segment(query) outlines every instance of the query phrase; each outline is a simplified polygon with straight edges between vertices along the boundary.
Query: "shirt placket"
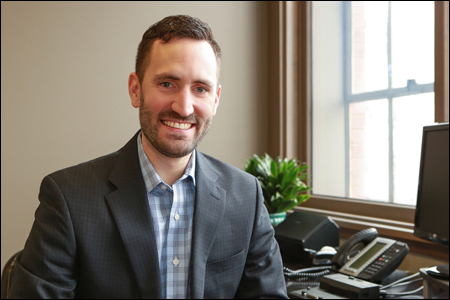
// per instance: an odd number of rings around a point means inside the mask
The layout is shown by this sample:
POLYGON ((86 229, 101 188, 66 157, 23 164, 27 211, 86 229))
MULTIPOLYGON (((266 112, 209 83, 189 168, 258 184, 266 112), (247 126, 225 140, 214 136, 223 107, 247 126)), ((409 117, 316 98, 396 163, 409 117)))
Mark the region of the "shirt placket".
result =
POLYGON ((184 232, 181 231, 183 230, 180 226, 182 222, 181 212, 183 208, 181 201, 181 197, 179 189, 181 182, 178 182, 173 185, 173 200, 172 207, 169 218, 169 237, 167 245, 167 267, 168 271, 167 276, 167 298, 179 298, 180 295, 178 290, 183 284, 183 273, 182 271, 186 265, 183 249, 184 244, 179 243, 182 241, 184 232))
POLYGON ((171 211, 171 207, 173 202, 173 193, 171 189, 167 187, 164 183, 160 182, 157 187, 157 191, 155 195, 156 196, 153 202, 155 207, 155 212, 157 216, 156 220, 156 224, 154 223, 155 228, 158 228, 157 233, 157 241, 158 253, 160 257, 161 278, 161 282, 163 286, 162 294, 166 297, 167 290, 166 289, 168 279, 167 276, 168 269, 167 260, 168 256, 167 249, 167 244, 170 243, 169 228, 169 220, 171 211))

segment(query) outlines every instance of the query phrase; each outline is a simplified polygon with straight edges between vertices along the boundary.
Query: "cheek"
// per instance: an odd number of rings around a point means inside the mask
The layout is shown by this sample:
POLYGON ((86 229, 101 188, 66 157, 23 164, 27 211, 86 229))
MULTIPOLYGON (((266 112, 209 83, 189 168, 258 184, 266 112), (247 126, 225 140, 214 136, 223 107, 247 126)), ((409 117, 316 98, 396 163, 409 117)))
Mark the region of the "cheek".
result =
POLYGON ((215 113, 215 109, 214 102, 210 101, 212 102, 203 102, 198 105, 197 106, 196 110, 196 114, 200 117, 204 119, 208 118, 214 115, 215 113))
POLYGON ((143 105, 145 106, 146 110, 154 114, 156 113, 157 114, 162 111, 167 109, 170 108, 170 103, 169 101, 165 101, 163 97, 150 96, 146 96, 143 105))

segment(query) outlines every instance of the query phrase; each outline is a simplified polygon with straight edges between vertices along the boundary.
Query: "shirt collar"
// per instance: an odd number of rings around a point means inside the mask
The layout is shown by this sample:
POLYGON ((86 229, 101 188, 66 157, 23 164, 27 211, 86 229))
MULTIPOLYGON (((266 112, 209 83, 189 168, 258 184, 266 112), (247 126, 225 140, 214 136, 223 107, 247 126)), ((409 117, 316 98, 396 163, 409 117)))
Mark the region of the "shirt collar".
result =
MULTIPOLYGON (((141 170, 146 187, 147 193, 151 191, 158 185, 163 181, 156 172, 146 154, 143 148, 141 134, 142 136, 142 131, 138 136, 137 140, 138 148, 138 153, 140 165, 141 170)), ((195 187, 195 172, 196 152, 194 149, 185 170, 184 174, 178 181, 187 179, 190 176, 195 187)))

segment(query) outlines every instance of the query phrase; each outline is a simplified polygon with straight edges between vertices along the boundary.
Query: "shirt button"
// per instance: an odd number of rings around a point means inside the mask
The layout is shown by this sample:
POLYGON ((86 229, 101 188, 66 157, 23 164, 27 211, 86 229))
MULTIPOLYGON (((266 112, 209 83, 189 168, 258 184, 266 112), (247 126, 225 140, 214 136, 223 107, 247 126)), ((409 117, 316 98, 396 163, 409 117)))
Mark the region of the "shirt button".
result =
POLYGON ((179 263, 179 261, 176 256, 174 260, 173 259, 173 263, 176 267, 179 263))
POLYGON ((176 213, 174 217, 174 218, 176 221, 180 219, 180 217, 178 213, 176 213))
POLYGON ((163 185, 160 187, 164 190, 166 190, 166 186, 164 185, 163 185))

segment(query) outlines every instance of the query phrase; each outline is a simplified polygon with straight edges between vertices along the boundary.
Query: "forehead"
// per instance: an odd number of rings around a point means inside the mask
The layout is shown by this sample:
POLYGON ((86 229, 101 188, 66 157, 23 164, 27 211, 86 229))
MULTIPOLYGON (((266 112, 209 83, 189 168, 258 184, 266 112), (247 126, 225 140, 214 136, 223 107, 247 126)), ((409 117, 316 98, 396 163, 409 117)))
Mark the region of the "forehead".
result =
POLYGON ((179 75, 191 75, 211 77, 211 76, 217 79, 217 64, 215 55, 211 46, 207 41, 201 40, 185 39, 175 38, 166 43, 159 39, 155 41, 149 54, 149 63, 145 73, 149 75, 154 75, 158 73, 166 73, 175 72, 179 75))

